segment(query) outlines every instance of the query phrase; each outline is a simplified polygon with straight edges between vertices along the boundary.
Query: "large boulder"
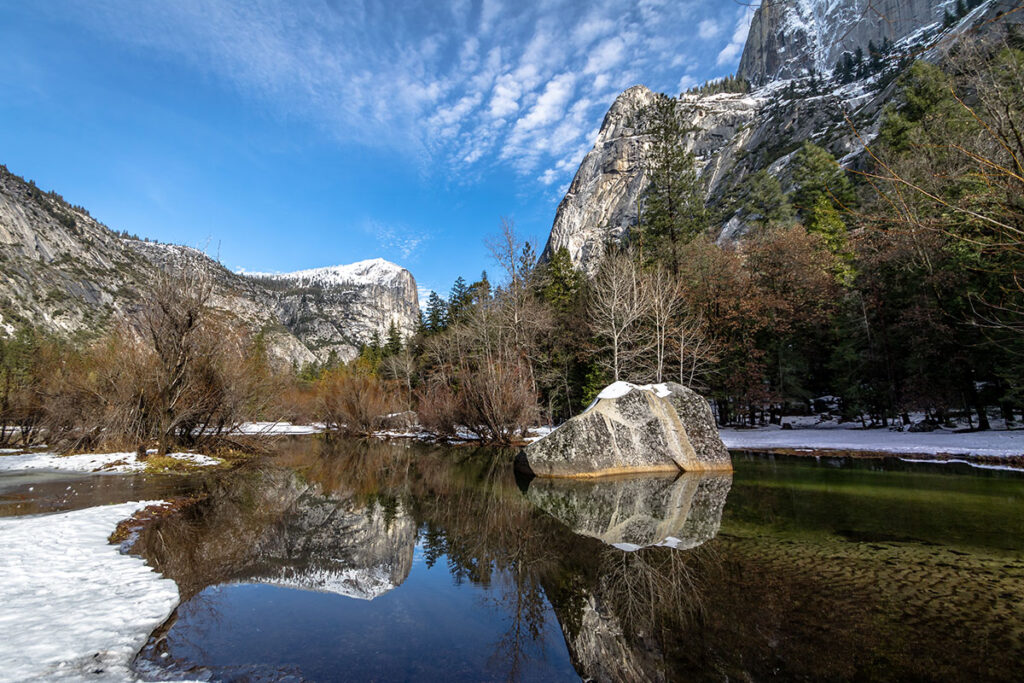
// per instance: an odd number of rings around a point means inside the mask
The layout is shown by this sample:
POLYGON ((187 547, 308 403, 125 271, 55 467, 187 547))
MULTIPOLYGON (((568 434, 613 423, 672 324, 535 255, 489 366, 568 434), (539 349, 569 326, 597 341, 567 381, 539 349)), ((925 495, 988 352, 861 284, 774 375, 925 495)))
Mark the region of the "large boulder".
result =
POLYGON ((516 462, 519 469, 543 477, 589 477, 636 472, 731 471, 731 460, 719 436, 708 404, 696 393, 678 384, 663 384, 639 386, 617 381, 605 389, 583 413, 572 418, 550 434, 526 447, 519 455, 516 462))

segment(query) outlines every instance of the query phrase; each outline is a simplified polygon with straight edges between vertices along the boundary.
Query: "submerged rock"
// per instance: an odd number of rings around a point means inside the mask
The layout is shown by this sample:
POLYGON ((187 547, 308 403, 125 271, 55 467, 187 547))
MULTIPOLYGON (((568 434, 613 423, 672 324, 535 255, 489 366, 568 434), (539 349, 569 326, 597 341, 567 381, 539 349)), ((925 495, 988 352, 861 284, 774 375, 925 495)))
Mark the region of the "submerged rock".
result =
POLYGON ((642 386, 617 381, 605 389, 587 410, 569 420, 547 436, 527 446, 518 456, 516 463, 520 470, 544 477, 588 477, 637 472, 666 472, 718 470, 731 471, 731 460, 720 438, 707 402, 693 391, 674 383, 642 386))
POLYGON ((608 478, 596 480, 533 479, 527 488, 526 497, 538 507, 557 519, 578 534, 592 537, 623 550, 631 551, 654 545, 685 549, 694 548, 713 538, 718 532, 726 499, 732 483, 732 474, 725 472, 682 473, 676 477, 652 475, 628 478, 608 478))

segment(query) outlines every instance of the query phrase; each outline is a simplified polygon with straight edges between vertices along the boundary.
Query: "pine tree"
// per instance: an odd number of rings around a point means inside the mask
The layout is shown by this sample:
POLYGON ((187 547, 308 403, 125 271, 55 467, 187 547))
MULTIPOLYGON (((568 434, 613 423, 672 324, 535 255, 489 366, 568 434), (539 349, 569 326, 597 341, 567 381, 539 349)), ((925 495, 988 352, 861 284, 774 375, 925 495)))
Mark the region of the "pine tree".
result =
POLYGON ((556 312, 564 314, 573 306, 580 290, 581 284, 581 275, 572 264, 568 250, 564 247, 560 247, 555 252, 551 259, 546 265, 543 276, 541 294, 542 299, 553 307, 556 312))
POLYGON ((461 275, 456 280, 451 290, 448 302, 448 325, 456 324, 462 321, 467 313, 472 304, 473 292, 461 275))
POLYGON ((747 215, 749 221, 760 227, 765 227, 771 224, 785 224, 792 220, 792 208, 782 191, 780 182, 766 171, 762 170, 749 177, 747 193, 742 202, 741 207, 747 215))
POLYGON ((481 279, 471 285, 472 295, 471 299, 474 305, 478 305, 486 302, 490 300, 492 294, 492 290, 486 270, 481 273, 481 279))
POLYGON ((794 156, 791 167, 793 180, 796 187, 791 197, 792 204, 797 211, 801 220, 806 220, 807 213, 815 204, 820 196, 824 196, 832 201, 838 209, 849 208, 856 199, 852 184, 844 171, 832 155, 826 150, 810 142, 806 142, 794 156))
POLYGON ((425 319, 425 325, 426 329, 429 334, 435 334, 444 331, 448 326, 448 308, 447 304, 437 293, 432 291, 428 299, 428 304, 425 319))
POLYGON ((403 343, 401 335, 393 319, 389 326, 386 343, 383 350, 385 356, 393 356, 398 354, 402 351, 403 343))
POLYGON ((671 272, 677 272, 680 248, 704 230, 706 221, 703 184, 697 174, 694 156, 683 148, 684 135, 690 131, 682 124, 675 99, 659 93, 646 113, 651 144, 644 164, 649 184, 643 198, 640 220, 640 232, 644 241, 657 256, 667 261, 671 272))

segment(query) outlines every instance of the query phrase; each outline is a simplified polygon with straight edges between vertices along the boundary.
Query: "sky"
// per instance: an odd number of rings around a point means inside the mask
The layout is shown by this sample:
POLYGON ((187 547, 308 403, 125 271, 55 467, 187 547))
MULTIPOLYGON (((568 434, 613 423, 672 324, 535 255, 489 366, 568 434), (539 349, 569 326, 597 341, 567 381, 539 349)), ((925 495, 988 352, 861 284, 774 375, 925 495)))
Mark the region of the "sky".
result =
POLYGON ((282 272, 383 257, 410 269, 422 289, 446 293, 457 276, 474 279, 493 266, 484 243, 506 216, 541 251, 560 200, 617 94, 638 82, 670 95, 736 70, 753 9, 746 0, 612 0, 528 2, 524 0, 383 0, 359 2, 336 0, 50 0, 40 3, 0 0, 0 164, 83 207, 112 229, 200 248, 233 270, 282 272))

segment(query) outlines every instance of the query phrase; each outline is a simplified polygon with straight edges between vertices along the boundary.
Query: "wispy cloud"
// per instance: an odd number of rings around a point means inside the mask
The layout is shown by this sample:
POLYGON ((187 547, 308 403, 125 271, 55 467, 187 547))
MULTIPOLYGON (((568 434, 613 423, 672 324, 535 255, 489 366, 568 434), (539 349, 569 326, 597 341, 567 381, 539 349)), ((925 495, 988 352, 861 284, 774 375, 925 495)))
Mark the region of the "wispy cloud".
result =
MULTIPOLYGON (((722 67, 737 59, 750 22, 751 9, 743 7, 732 36, 724 36, 721 11, 694 0, 596 0, 591 3, 557 0, 528 4, 495 0, 437 0, 352 3, 288 0, 183 0, 146 4, 131 0, 93 0, 86 3, 41 8, 139 53, 191 69, 216 83, 223 84, 285 122, 313 123, 338 142, 390 147, 410 156, 424 167, 466 172, 485 163, 505 163, 547 185, 564 181, 593 139, 588 139, 617 93, 642 78, 653 89, 672 91, 691 80, 694 58, 684 56, 697 36, 707 43, 702 62, 722 67)), ((415 237, 394 238, 395 249, 412 255, 418 245, 415 237)))
POLYGON ((366 220, 362 226, 363 231, 376 238, 380 247, 385 253, 400 256, 402 261, 406 262, 415 261, 419 248, 430 238, 427 234, 413 230, 405 226, 388 225, 376 220, 366 220))
POLYGON ((743 6, 739 11, 739 15, 730 41, 719 53, 716 62, 717 66, 724 66, 732 63, 739 59, 746 41, 755 10, 754 6, 743 6))

